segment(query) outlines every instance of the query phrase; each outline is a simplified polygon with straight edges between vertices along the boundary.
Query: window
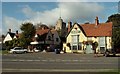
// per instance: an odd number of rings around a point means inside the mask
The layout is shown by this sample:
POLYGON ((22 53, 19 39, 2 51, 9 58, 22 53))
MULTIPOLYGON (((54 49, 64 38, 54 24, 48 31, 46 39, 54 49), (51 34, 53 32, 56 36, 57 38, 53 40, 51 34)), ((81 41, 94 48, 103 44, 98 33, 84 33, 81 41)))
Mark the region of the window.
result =
POLYGON ((59 40, 59 38, 56 38, 56 42, 60 41, 59 40))
POLYGON ((51 40, 51 36, 48 36, 48 40, 51 40))
POLYGON ((78 36, 77 35, 73 35, 72 37, 72 41, 73 43, 77 43, 79 40, 78 36))
POLYGON ((99 43, 100 47, 105 47, 105 37, 100 37, 99 39, 99 43))
POLYGON ((100 47, 100 52, 103 53, 105 52, 105 47, 100 47))
POLYGON ((74 45, 72 49, 75 50, 77 50, 77 45, 74 45))
POLYGON ((81 50, 82 49, 82 45, 83 44, 79 43, 78 48, 78 50, 81 50))

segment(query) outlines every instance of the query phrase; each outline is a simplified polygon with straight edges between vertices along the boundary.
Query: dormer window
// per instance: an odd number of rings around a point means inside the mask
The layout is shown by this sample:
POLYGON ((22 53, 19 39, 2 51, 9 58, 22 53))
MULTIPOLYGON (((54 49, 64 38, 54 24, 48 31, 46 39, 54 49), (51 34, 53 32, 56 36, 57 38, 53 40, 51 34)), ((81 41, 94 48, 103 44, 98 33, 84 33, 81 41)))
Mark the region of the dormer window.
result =
POLYGON ((75 28, 76 30, 78 29, 76 28, 75 28))

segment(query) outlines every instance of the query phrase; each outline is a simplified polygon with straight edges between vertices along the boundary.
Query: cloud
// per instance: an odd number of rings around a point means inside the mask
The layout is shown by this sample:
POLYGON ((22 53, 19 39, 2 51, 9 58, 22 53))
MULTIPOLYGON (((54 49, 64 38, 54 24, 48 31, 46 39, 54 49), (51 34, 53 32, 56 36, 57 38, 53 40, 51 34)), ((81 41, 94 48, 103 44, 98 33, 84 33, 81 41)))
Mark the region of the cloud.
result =
POLYGON ((119 2, 119 0, 28 0, 30 1, 26 0, 0 0, 3 2, 119 2))
POLYGON ((36 11, 36 12, 32 10, 29 6, 27 6, 24 8, 22 10, 25 15, 25 16, 30 17, 32 18, 28 19, 35 23, 39 23, 40 22, 48 24, 53 24, 54 26, 57 20, 60 16, 61 15, 64 20, 64 21, 73 20, 75 21, 76 19, 76 21, 80 19, 84 19, 83 18, 86 20, 89 20, 91 16, 94 17, 100 14, 104 8, 105 7, 98 5, 100 4, 94 3, 86 3, 82 2, 84 3, 78 2, 79 3, 75 2, 61 2, 63 3, 58 3, 58 7, 51 10, 47 10, 42 12, 38 11, 36 11))
POLYGON ((40 11, 35 11, 30 7, 27 5, 22 8, 22 10, 21 10, 25 17, 26 16, 27 18, 29 19, 27 19, 23 21, 24 20, 19 20, 15 18, 7 16, 4 16, 3 23, 3 25, 4 23, 6 28, 10 28, 14 29, 14 31, 20 28, 21 23, 26 22, 32 22, 33 24, 40 23, 40 22, 44 23, 48 25, 55 25, 57 21, 60 16, 61 15, 64 21, 67 22, 70 20, 70 21, 77 22, 75 21, 80 22, 85 22, 86 20, 89 21, 93 21, 93 20, 95 17, 96 16, 100 14, 104 8, 104 7, 98 4, 99 3, 94 3, 78 2, 60 2, 57 7, 50 10, 40 11))
POLYGON ((35 15, 35 12, 27 5, 25 5, 23 9, 22 10, 22 11, 25 15, 26 17, 31 18, 35 15))
POLYGON ((12 31, 15 31, 20 29, 20 26, 22 22, 22 20, 18 20, 12 17, 4 16, 3 19, 3 24, 5 25, 1 26, 7 29, 12 29, 12 31))

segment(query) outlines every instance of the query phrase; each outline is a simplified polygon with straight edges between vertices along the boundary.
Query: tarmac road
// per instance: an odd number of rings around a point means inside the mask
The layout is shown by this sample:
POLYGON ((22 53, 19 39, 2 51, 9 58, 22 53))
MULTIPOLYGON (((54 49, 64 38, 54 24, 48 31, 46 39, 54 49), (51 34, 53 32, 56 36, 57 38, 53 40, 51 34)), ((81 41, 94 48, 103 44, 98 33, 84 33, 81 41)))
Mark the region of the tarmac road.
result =
POLYGON ((2 71, 5 72, 32 72, 30 73, 35 72, 103 72, 114 71, 118 70, 119 62, 119 57, 104 57, 102 56, 98 57, 94 57, 94 55, 92 54, 67 54, 69 53, 65 54, 61 54, 49 53, 38 52, 40 53, 35 53, 19 54, 6 54, 2 55, 2 71))

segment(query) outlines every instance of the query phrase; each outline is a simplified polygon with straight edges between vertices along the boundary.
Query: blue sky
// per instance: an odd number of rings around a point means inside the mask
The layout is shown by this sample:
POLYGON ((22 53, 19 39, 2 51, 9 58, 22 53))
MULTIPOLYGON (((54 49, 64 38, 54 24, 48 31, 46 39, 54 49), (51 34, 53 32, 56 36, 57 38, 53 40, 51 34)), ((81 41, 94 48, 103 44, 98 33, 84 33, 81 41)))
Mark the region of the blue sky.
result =
POLYGON ((32 22, 34 25, 41 22, 46 24, 49 25, 54 25, 55 27, 56 22, 60 16, 61 16, 64 21, 65 22, 67 23, 68 21, 77 22, 81 24, 89 21, 90 23, 94 23, 94 20, 96 16, 98 16, 101 23, 107 21, 108 16, 118 13, 118 2, 2 2, 2 33, 5 35, 9 28, 11 28, 14 33, 17 29, 18 30, 20 31, 20 27, 22 23, 27 22, 32 22))

